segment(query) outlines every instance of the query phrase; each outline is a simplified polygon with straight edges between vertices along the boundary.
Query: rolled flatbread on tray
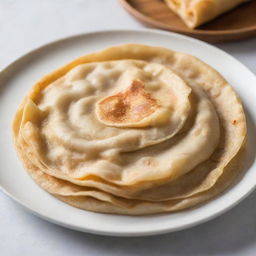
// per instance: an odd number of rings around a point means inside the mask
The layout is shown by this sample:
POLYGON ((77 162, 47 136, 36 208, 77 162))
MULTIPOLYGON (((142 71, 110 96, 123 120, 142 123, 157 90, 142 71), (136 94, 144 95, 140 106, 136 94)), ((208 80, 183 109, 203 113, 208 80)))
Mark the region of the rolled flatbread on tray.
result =
POLYGON ((170 8, 173 12, 180 16, 183 21, 187 26, 191 28, 195 28, 205 23, 226 12, 232 9, 240 4, 249 1, 247 0, 165 0, 166 3, 170 8))

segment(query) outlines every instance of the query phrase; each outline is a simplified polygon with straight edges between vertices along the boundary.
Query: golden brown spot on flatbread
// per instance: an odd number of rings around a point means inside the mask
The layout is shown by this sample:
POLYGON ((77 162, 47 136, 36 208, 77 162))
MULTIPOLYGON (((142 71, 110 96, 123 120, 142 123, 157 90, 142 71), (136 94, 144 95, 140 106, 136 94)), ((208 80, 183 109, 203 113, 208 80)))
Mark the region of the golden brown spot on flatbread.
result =
POLYGON ((114 95, 108 97, 99 102, 99 112, 100 118, 104 122, 115 125, 118 124, 127 124, 136 123, 142 120, 150 115, 156 111, 159 106, 156 99, 153 98, 149 93, 145 91, 145 87, 143 83, 138 80, 134 80, 129 88, 123 92, 120 92, 114 95))
POLYGON ((179 0, 172 0, 173 4, 178 8, 180 8, 181 3, 180 2, 179 0))
POLYGON ((150 158, 146 160, 145 159, 144 164, 150 167, 156 167, 158 164, 156 160, 152 158, 150 158))

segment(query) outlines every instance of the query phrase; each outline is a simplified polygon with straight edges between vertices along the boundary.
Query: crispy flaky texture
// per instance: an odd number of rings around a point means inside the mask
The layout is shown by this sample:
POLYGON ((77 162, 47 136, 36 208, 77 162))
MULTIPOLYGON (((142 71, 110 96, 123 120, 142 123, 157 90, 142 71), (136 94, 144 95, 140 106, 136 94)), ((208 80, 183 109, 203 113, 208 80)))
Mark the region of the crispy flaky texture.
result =
MULTIPOLYGON (((246 135, 246 121, 242 105, 239 98, 231 87, 219 73, 209 66, 196 58, 187 54, 175 52, 164 48, 132 44, 128 44, 109 48, 98 52, 81 57, 61 68, 44 77, 34 85, 21 104, 15 116, 13 123, 13 135, 16 148, 21 159, 29 174, 41 187, 61 200, 79 208, 101 212, 135 215, 174 211, 185 209, 206 201, 220 193, 229 186, 241 170, 240 165, 242 158, 238 153, 244 144, 246 135), (129 169, 129 175, 125 175, 126 165, 119 164, 119 159, 110 160, 120 167, 117 175, 114 171, 105 173, 104 168, 93 171, 89 169, 79 177, 72 172, 62 170, 57 163, 51 163, 47 157, 45 138, 40 132, 42 128, 42 120, 46 120, 47 112, 40 110, 40 105, 45 93, 45 89, 56 81, 61 81, 69 72, 83 64, 106 62, 119 60, 135 60, 161 64, 179 76, 192 90, 192 96, 190 96, 191 112, 180 132, 173 137, 160 142, 156 145, 146 146, 133 152, 122 152, 120 156, 130 163, 147 156, 145 173, 138 173, 135 166, 129 169), (207 152, 207 147, 202 144, 202 150, 197 151, 197 144, 193 150, 198 161, 193 163, 193 159, 185 158, 190 164, 183 164, 179 163, 176 169, 169 169, 164 166, 170 158, 167 153, 176 152, 173 148, 178 144, 184 141, 189 143, 190 130, 197 125, 202 128, 206 117, 208 118, 205 124, 211 140, 208 142, 212 151, 207 152), (163 161, 164 171, 158 171, 157 161, 163 161), (175 151, 168 151, 170 147, 175 151)), ((135 82, 137 93, 131 92, 134 88, 134 83, 128 88, 111 96, 102 97, 98 103, 98 109, 102 110, 99 120, 114 129, 126 124, 129 130, 132 125, 143 125, 143 119, 155 112, 158 106, 155 99, 144 90, 143 84, 135 82), (124 97, 126 104, 131 104, 128 111, 136 111, 134 101, 143 102, 145 109, 137 120, 132 113, 126 112, 125 119, 120 119, 119 113, 115 114, 116 109, 109 115, 112 104, 117 98, 122 106, 124 97), (128 98, 123 95, 131 93, 128 98)))

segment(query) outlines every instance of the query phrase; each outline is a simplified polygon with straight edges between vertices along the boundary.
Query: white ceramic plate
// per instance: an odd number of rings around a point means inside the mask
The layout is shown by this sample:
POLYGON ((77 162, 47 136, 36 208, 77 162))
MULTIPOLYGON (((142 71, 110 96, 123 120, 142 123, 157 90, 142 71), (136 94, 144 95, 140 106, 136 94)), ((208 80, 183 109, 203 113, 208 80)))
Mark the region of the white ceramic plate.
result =
POLYGON ((222 213, 237 203, 252 191, 256 184, 255 147, 254 149, 256 114, 256 77, 244 66, 232 57, 220 50, 203 42, 173 33, 152 30, 134 31, 119 31, 96 32, 72 37, 51 43, 27 54, 16 61, 3 70, 0 74, 0 143, 1 147, 0 160, 0 184, 4 192, 31 211, 43 218, 66 227, 86 232, 108 235, 123 236, 133 236, 150 235, 180 230, 206 221, 222 213), (247 111, 249 134, 249 154, 247 162, 248 171, 238 183, 221 196, 200 207, 178 213, 160 215, 136 217, 92 213, 74 208, 56 199, 44 191, 32 181, 23 169, 17 157, 12 144, 11 131, 11 122, 18 105, 31 86, 42 76, 79 56, 111 46, 131 42, 167 47, 171 49, 188 53, 198 57, 219 71, 230 83, 241 96, 247 111))

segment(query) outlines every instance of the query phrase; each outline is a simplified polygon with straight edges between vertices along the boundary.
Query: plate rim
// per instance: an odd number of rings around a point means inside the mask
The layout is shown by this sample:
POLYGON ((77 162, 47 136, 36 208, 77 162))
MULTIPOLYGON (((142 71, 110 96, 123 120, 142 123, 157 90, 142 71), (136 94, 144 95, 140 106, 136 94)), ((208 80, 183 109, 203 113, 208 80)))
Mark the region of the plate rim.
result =
MULTIPOLYGON (((4 188, 0 180, 0 190, 9 197, 20 205, 27 210, 31 212, 35 215, 40 217, 52 223, 71 229, 84 232, 95 234, 108 236, 129 237, 149 236, 168 233, 174 232, 186 229, 206 222, 217 217, 222 214, 226 212, 235 206, 251 193, 256 187, 256 183, 248 189, 247 189, 245 193, 236 200, 225 207, 219 211, 209 215, 209 216, 200 218, 200 219, 175 228, 169 227, 159 228, 149 231, 134 232, 132 231, 124 231, 116 232, 82 227, 69 223, 61 221, 51 216, 46 215, 41 212, 40 213, 33 209, 33 206, 30 205, 17 198, 11 193, 4 188)), ((183 35, 172 32, 163 31, 155 29, 111 29, 107 30, 98 30, 82 33, 80 33, 60 38, 41 45, 19 56, 4 67, 0 72, 0 76, 1 76, 20 61, 27 57, 36 53, 36 52, 53 45, 69 40, 74 40, 80 37, 84 37, 89 36, 100 34, 121 33, 148 33, 156 35, 158 34, 173 37, 179 38, 186 41, 192 41, 200 45, 201 44, 210 47, 231 59, 242 67, 254 77, 256 82, 256 77, 254 73, 246 66, 231 55, 222 50, 217 47, 203 41, 183 35)), ((223 195, 221 193, 220 197, 223 195)))

